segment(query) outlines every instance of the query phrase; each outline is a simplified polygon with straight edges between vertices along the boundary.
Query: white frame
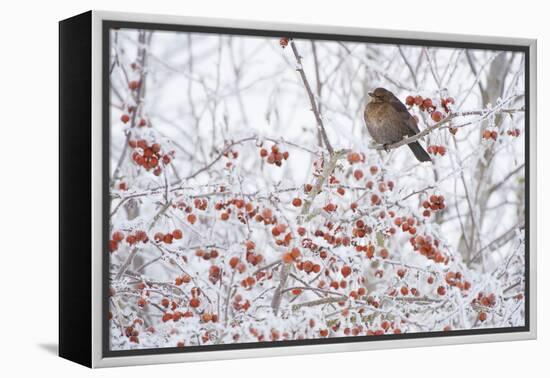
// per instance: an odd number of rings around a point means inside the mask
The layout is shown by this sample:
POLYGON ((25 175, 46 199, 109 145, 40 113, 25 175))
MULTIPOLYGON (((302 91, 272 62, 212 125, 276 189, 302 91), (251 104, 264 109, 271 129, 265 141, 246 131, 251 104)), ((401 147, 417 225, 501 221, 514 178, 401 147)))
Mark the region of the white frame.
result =
POLYGON ((536 317, 537 305, 536 274, 536 206, 537 202, 536 193, 536 112, 537 43, 535 39, 508 38, 483 36, 386 30, 301 24, 273 23, 250 21, 114 12, 100 11, 92 11, 92 265, 92 367, 110 367, 159 363, 168 363, 305 354, 370 350, 410 347, 419 347, 443 345, 536 339, 537 333, 536 317), (102 140, 102 24, 103 20, 172 24, 251 29, 280 30, 299 32, 395 38, 406 38, 423 40, 517 45, 529 47, 530 61, 530 115, 529 165, 530 171, 530 207, 529 211, 530 279, 530 331, 526 332, 473 335, 394 340, 382 340, 374 342, 352 342, 348 343, 267 348, 240 349, 230 350, 114 357, 102 357, 102 255, 102 140))

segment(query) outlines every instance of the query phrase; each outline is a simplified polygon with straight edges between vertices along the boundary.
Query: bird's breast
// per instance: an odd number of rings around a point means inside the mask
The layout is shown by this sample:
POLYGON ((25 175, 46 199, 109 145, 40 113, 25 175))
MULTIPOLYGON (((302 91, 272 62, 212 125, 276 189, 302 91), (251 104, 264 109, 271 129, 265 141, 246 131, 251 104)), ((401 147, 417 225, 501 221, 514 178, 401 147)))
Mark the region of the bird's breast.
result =
POLYGON ((387 129, 387 122, 388 120, 385 113, 384 106, 386 104, 379 104, 370 102, 366 107, 364 116, 366 125, 370 135, 378 143, 386 144, 384 143, 390 143, 387 137, 388 130, 387 129))
POLYGON ((399 141, 409 134, 409 131, 400 114, 393 109, 392 105, 387 103, 369 103, 365 110, 365 122, 370 135, 378 144, 391 144, 399 141))

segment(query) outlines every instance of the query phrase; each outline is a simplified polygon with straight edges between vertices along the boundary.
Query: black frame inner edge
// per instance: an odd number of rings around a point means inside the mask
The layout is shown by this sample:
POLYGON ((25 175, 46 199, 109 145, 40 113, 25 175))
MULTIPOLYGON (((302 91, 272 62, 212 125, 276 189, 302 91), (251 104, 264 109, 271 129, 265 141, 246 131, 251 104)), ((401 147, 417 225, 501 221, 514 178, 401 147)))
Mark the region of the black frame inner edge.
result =
POLYGON ((373 342, 387 340, 397 340, 508 333, 522 333, 530 331, 530 206, 530 167, 529 148, 530 124, 530 46, 468 42, 440 41, 425 39, 362 36, 315 33, 206 26, 103 20, 102 25, 102 171, 103 202, 102 217, 102 319, 102 357, 115 357, 216 351, 246 349, 338 344, 360 342, 373 342), (284 36, 299 39, 306 39, 404 45, 510 51, 524 53, 525 103, 525 233, 525 265, 524 270, 525 278, 525 325, 521 327, 511 327, 408 333, 374 336, 353 336, 322 339, 288 340, 269 342, 256 342, 198 346, 154 348, 112 351, 109 347, 109 322, 108 317, 109 305, 108 286, 109 279, 108 274, 109 256, 108 247, 110 203, 109 191, 110 169, 110 96, 108 71, 110 52, 109 30, 121 28, 179 32, 223 34, 257 37, 280 37, 284 36))

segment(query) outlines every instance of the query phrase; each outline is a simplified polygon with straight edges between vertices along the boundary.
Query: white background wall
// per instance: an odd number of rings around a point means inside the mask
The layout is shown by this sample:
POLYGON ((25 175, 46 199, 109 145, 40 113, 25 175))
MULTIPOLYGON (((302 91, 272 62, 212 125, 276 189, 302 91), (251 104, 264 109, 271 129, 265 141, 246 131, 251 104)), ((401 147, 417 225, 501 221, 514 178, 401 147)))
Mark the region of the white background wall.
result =
POLYGON ((544 251, 548 242, 545 217, 548 203, 545 198, 549 177, 544 164, 550 157, 550 149, 539 143, 538 207, 539 309, 539 340, 535 341, 291 357, 113 369, 92 372, 55 356, 57 340, 57 224, 58 190, 57 75, 58 65, 57 21, 89 9, 98 9, 320 24, 537 38, 539 42, 538 136, 541 141, 550 138, 546 125, 549 81, 545 68, 549 61, 549 51, 545 49, 550 37, 547 15, 542 1, 414 1, 410 0, 376 1, 307 1, 287 0, 267 1, 223 0, 177 1, 156 0, 82 1, 4 1, 1 6, 0 105, 0 217, 0 350, 0 374, 7 377, 28 375, 95 376, 110 377, 125 374, 135 377, 146 376, 224 377, 339 376, 453 377, 464 376, 542 376, 538 372, 548 365, 549 338, 547 289, 549 285, 544 251))

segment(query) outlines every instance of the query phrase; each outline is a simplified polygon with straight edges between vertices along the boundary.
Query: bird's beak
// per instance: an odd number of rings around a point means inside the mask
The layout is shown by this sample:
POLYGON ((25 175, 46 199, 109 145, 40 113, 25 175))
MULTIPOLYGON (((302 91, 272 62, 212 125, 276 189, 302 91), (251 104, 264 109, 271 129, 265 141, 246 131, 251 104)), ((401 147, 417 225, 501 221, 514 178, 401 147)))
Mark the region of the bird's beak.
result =
POLYGON ((374 97, 374 96, 373 92, 368 92, 368 94, 370 97, 374 97))

